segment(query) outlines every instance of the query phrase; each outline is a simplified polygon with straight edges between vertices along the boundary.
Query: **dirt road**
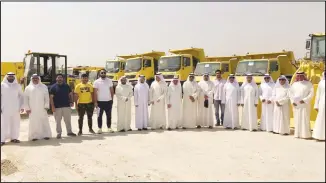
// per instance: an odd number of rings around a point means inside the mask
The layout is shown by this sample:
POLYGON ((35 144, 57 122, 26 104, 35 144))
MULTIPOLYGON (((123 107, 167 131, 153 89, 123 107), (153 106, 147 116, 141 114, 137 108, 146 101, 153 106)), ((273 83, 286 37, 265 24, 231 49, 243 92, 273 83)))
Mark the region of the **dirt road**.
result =
MULTIPOLYGON (((8 181, 325 181, 325 143, 311 140, 296 139, 292 136, 282 136, 264 132, 232 131, 217 128, 213 129, 165 131, 153 131, 141 132, 135 131, 123 133, 105 133, 101 135, 89 135, 85 120, 84 125, 84 136, 64 138, 60 140, 52 139, 48 141, 42 140, 34 142, 26 142, 28 133, 28 121, 22 119, 21 128, 21 137, 22 143, 18 145, 9 143, 0 148, 6 155, 6 161, 1 163, 1 181, 8 181)), ((73 128, 77 134, 77 116, 72 116, 73 128)), ((55 124, 52 115, 49 120, 55 137, 55 124)), ((116 125, 116 109, 114 106, 113 115, 113 129, 116 125)), ((96 118, 94 114, 94 130, 97 130, 96 118)), ((134 119, 131 126, 134 127, 134 119)))

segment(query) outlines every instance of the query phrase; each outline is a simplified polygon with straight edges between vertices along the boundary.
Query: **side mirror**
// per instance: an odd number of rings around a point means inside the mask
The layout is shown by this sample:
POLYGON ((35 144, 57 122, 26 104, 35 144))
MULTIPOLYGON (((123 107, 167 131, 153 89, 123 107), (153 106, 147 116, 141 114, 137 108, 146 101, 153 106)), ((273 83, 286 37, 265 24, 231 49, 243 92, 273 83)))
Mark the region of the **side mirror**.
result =
POLYGON ((311 40, 309 39, 307 40, 306 41, 306 49, 309 50, 310 50, 311 44, 311 40))

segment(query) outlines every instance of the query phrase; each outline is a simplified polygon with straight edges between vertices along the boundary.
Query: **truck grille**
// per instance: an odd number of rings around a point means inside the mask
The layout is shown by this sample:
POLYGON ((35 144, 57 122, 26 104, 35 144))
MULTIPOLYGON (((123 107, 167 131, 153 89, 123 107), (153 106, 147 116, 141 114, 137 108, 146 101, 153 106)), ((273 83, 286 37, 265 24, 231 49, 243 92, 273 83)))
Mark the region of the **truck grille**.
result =
POLYGON ((126 75, 127 80, 128 79, 131 79, 136 77, 136 75, 126 75))
POLYGON ((174 77, 174 75, 163 75, 163 78, 166 79, 173 79, 174 77))

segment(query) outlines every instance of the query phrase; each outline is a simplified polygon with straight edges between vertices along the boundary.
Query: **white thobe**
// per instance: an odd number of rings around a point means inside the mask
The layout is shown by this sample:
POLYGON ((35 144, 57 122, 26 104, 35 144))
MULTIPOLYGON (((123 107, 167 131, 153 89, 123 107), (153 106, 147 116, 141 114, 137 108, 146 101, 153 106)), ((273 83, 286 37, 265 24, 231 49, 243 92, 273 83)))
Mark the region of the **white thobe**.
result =
POLYGON ((215 86, 213 82, 211 81, 202 81, 198 83, 200 90, 198 101, 198 111, 197 126, 214 126, 214 122, 213 109, 214 105, 213 104, 213 97, 215 86), (208 96, 208 108, 204 107, 205 95, 208 96))
POLYGON ((161 82, 153 82, 150 88, 150 101, 155 103, 153 104, 151 104, 151 110, 150 114, 149 127, 150 125, 151 129, 164 128, 166 127, 166 104, 165 99, 167 92, 167 86, 165 82, 161 81, 161 82))
POLYGON ((312 86, 311 82, 307 81, 300 81, 293 83, 291 87, 289 92, 290 98, 292 104, 296 102, 297 106, 293 106, 293 110, 295 127, 294 137, 301 138, 311 138, 310 119, 310 105, 314 92, 313 86, 312 86), (302 100, 304 101, 303 105, 298 102, 302 100))
POLYGON ((186 81, 183 85, 183 95, 182 114, 182 124, 181 126, 185 128, 193 128, 196 126, 197 112, 198 97, 199 91, 200 90, 198 85, 197 82, 193 81, 186 81), (191 96, 193 97, 195 101, 193 102, 192 102, 189 97, 191 96))
POLYGON ((149 87, 147 83, 143 83, 143 84, 140 83, 136 85, 134 89, 134 105, 136 106, 135 111, 135 126, 138 130, 139 129, 147 128, 148 124, 148 113, 149 95, 149 87))
POLYGON ((275 85, 274 83, 270 82, 268 83, 262 83, 260 86, 260 95, 259 97, 262 103, 262 105, 260 129, 264 131, 271 132, 273 131, 273 119, 274 113, 273 115, 274 104, 272 103, 268 104, 267 102, 268 100, 272 101, 272 92, 275 85), (265 102, 262 101, 265 100, 265 102))
POLYGON ((31 112, 29 115, 29 131, 28 140, 39 139, 48 138, 52 137, 52 134, 49 122, 47 111, 50 105, 49 102, 49 95, 47 86, 41 83, 37 84, 38 85, 31 84, 26 87, 24 95, 24 100, 25 110, 30 110, 31 112))
POLYGON ((258 129, 257 118, 257 108, 254 104, 258 105, 258 101, 259 93, 258 87, 254 86, 251 84, 247 84, 241 89, 240 94, 241 92, 241 104, 243 104, 242 116, 242 120, 241 128, 243 129, 247 129, 251 131, 256 130, 258 129))
POLYGON ((131 85, 127 84, 119 84, 116 88, 115 93, 116 91, 117 103, 117 115, 118 113, 117 122, 117 130, 119 131, 123 130, 127 130, 131 129, 130 124, 131 126, 131 99, 133 95, 133 88, 131 85))
POLYGON ((181 116, 182 112, 181 108, 182 100, 182 91, 181 86, 175 85, 172 82, 168 88, 168 91, 166 99, 167 106, 169 103, 171 106, 172 107, 168 108, 168 119, 167 128, 173 128, 180 127, 181 125, 181 116))
POLYGON ((312 137, 319 140, 325 140, 325 80, 322 80, 318 85, 315 101, 314 108, 319 110, 318 111, 317 118, 316 117, 315 125, 313 130, 312 137))
POLYGON ((227 82, 224 86, 223 90, 222 99, 222 104, 225 104, 224 118, 223 125, 226 128, 233 128, 231 129, 237 128, 240 126, 239 123, 239 117, 238 104, 240 104, 240 89, 238 84, 228 83, 227 82))
POLYGON ((290 103, 289 96, 288 91, 289 93, 289 88, 288 88, 281 86, 280 87, 274 88, 272 92, 272 97, 274 108, 272 115, 274 115, 273 120, 273 132, 281 134, 290 134, 290 103), (276 102, 277 102, 282 106, 277 106, 276 102))
POLYGON ((12 83, 2 82, 1 85, 1 110, 2 114, 1 125, 1 142, 5 142, 7 140, 14 140, 19 138, 20 124, 20 111, 23 107, 23 92, 21 86, 17 83, 12 83))

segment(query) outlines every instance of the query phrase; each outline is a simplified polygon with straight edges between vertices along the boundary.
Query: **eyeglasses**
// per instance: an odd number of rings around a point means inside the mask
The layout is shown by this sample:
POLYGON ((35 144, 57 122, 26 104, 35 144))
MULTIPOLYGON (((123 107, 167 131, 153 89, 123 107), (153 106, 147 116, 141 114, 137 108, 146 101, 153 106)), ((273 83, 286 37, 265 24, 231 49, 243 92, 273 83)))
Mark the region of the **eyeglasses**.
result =
POLYGON ((99 74, 106 74, 106 72, 102 72, 99 74))
POLYGON ((285 79, 284 79, 280 79, 278 80, 285 81, 285 79))

